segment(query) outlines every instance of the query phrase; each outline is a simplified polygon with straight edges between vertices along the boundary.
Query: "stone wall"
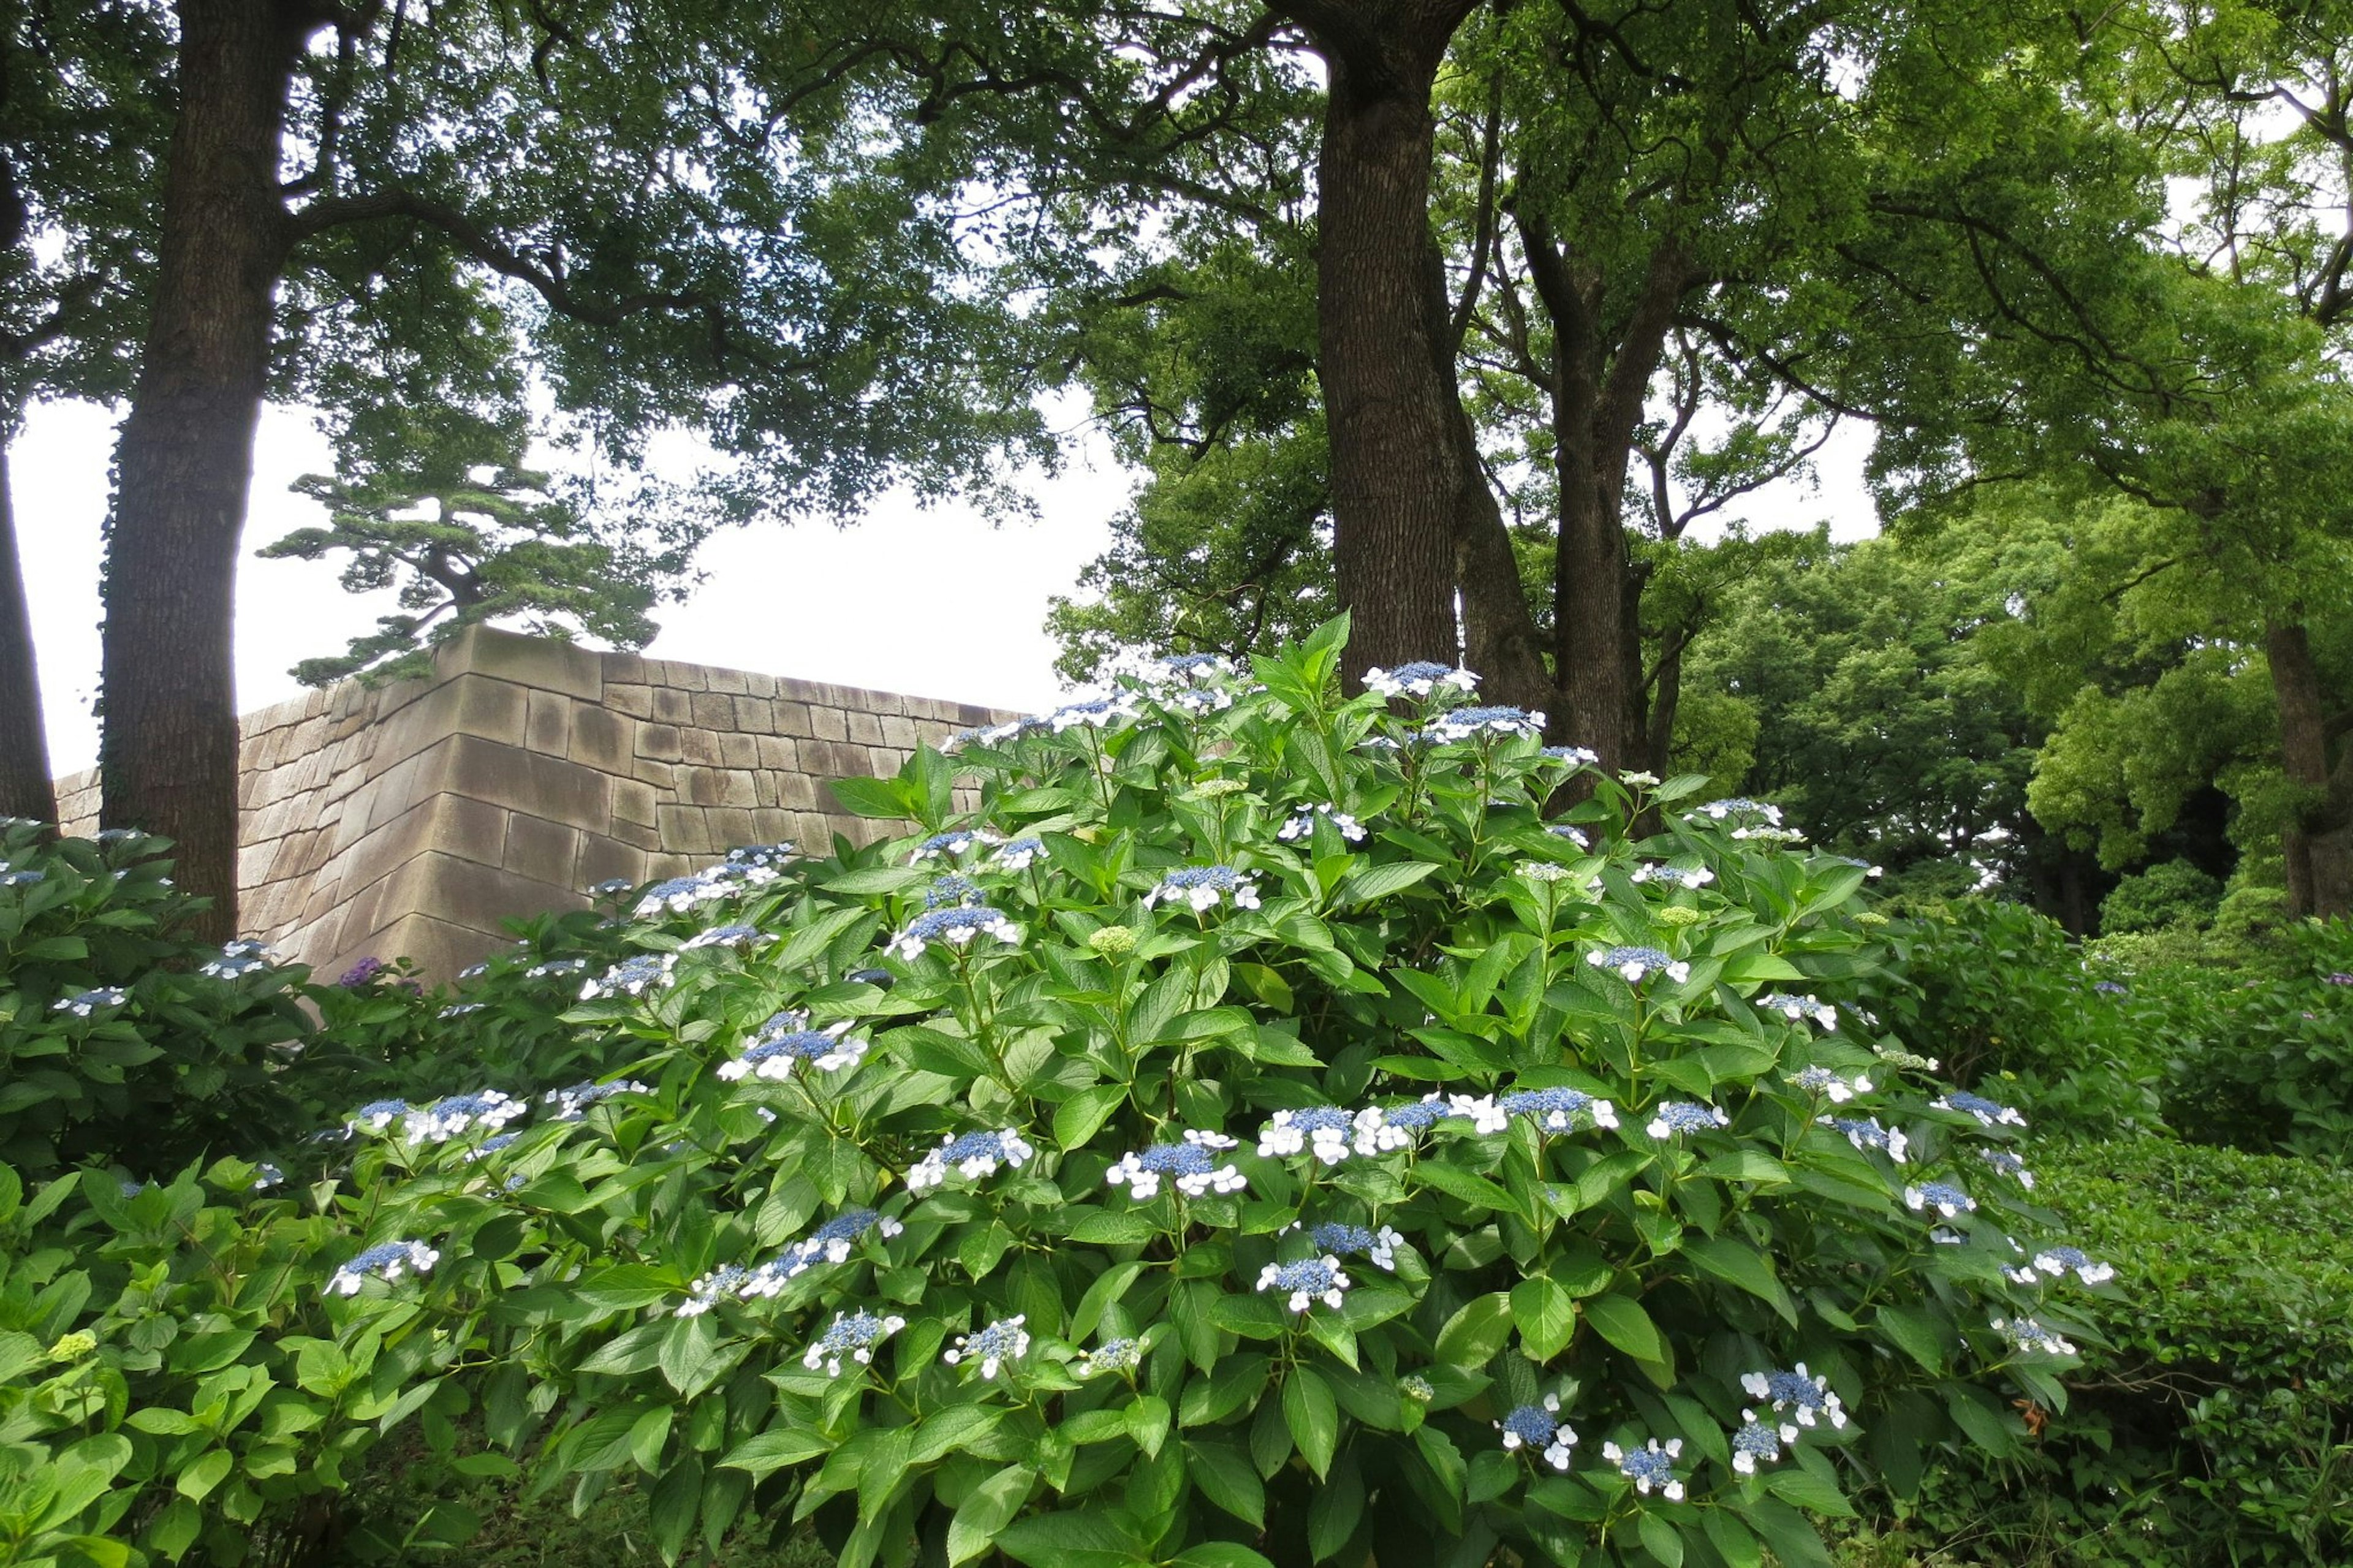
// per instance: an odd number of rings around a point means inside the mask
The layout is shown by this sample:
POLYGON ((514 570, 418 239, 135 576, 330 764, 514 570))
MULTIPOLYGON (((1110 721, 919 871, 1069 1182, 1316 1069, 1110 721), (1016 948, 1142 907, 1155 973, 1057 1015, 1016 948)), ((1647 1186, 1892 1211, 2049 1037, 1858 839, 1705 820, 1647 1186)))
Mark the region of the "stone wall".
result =
MULTIPOLYGON (((823 780, 894 772, 918 743, 1009 716, 986 708, 610 653, 474 626, 440 650, 431 677, 371 689, 349 681, 241 719, 241 927, 331 977, 364 956, 416 958, 428 973, 444 977, 508 941, 502 920, 585 905, 584 889, 610 879, 647 881, 702 865, 734 845, 789 839, 824 846, 837 831, 862 843, 889 826, 834 812, 823 780)), ((96 777, 87 773, 58 781, 59 806, 69 833, 96 827, 96 777)))

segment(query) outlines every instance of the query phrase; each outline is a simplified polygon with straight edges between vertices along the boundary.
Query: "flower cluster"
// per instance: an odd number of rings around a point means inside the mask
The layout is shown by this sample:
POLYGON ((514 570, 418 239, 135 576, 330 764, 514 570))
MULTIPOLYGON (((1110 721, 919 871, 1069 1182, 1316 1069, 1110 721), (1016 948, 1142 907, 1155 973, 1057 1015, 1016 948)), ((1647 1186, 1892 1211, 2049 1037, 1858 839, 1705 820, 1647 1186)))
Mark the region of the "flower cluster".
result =
POLYGON ((1324 1222, 1315 1225, 1308 1234, 1314 1245, 1324 1254, 1338 1256, 1364 1256, 1383 1270, 1394 1272, 1396 1249, 1405 1239, 1390 1226, 1384 1225, 1377 1231, 1365 1226, 1338 1222, 1324 1222))
POLYGON ((1730 1116, 1720 1108, 1695 1102, 1670 1101, 1658 1106, 1645 1130, 1649 1136, 1657 1140, 1719 1129, 1729 1125, 1730 1116))
POLYGON ((1799 1427, 1811 1428, 1825 1420, 1833 1429, 1843 1429, 1848 1420, 1840 1396, 1831 1389, 1826 1377, 1810 1373, 1802 1360, 1793 1369, 1746 1373, 1741 1379, 1742 1387, 1753 1399, 1767 1403, 1776 1414, 1787 1413, 1792 1424, 1783 1424, 1778 1430, 1784 1442, 1796 1443, 1799 1427))
POLYGON ((1679 867, 1664 863, 1645 863, 1636 868, 1630 879, 1635 883, 1659 882, 1671 883, 1688 890, 1695 890, 1715 881, 1715 872, 1704 866, 1679 867))
POLYGON ((366 1278, 375 1277, 388 1282, 397 1281, 405 1272, 427 1273, 437 1264, 441 1254, 418 1240, 398 1240, 373 1246, 337 1268, 323 1288, 326 1295, 357 1296, 366 1278))
POLYGON ((1685 1495, 1685 1483, 1673 1474, 1673 1466, 1683 1448, 1682 1438, 1670 1438, 1663 1447, 1657 1438, 1651 1438, 1645 1447, 1625 1450, 1614 1442, 1605 1443, 1602 1452, 1606 1461, 1616 1466, 1620 1475, 1632 1481, 1638 1492, 1646 1496, 1655 1489, 1669 1501, 1682 1501, 1685 1495))
POLYGON ((1327 1165, 1338 1165, 1347 1158, 1356 1127, 1356 1117, 1350 1112, 1332 1106, 1277 1111, 1261 1130, 1257 1152, 1261 1158, 1289 1157, 1311 1146, 1316 1158, 1327 1165))
POLYGON ((52 1010, 69 1013, 76 1016, 87 1018, 98 1008, 119 1006, 127 1000, 127 993, 123 988, 109 986, 87 990, 57 1000, 52 1005, 52 1010))
POLYGON ((1184 868, 1170 872, 1144 897, 1145 907, 1152 907, 1164 900, 1183 902, 1198 912, 1205 911, 1228 899, 1239 909, 1259 909, 1261 896, 1254 878, 1225 864, 1206 867, 1184 868))
POLYGON ((494 1089, 480 1092, 446 1097, 423 1109, 410 1111, 405 1121, 406 1142, 411 1144, 446 1142, 476 1129, 491 1132, 528 1112, 528 1104, 494 1089))
POLYGON ((1977 1206, 1975 1199, 1964 1190, 1951 1184, 1937 1182, 1930 1182, 1906 1187, 1904 1195, 1905 1205, 1915 1212, 1932 1208, 1946 1218, 1957 1217, 1962 1212, 1974 1212, 1977 1206))
POLYGON ((2114 1266, 2095 1260, 2080 1249, 2071 1246, 2061 1246, 2044 1249, 2034 1256, 2030 1266, 2010 1271, 2012 1279, 2018 1283, 2035 1283, 2037 1272, 2060 1279, 2072 1271, 2086 1286, 2096 1286, 2115 1279, 2114 1266))
POLYGON ((1009 872, 1019 872, 1027 869, 1045 853, 1041 839, 1034 837, 1024 837, 1008 841, 999 847, 990 861, 995 869, 1009 872))
POLYGON ((622 961, 599 976, 592 977, 584 985, 580 995, 584 1001, 627 994, 635 997, 665 988, 673 982, 675 953, 639 954, 622 961))
POLYGON ((1134 696, 1123 691, 1106 697, 1082 700, 1064 705, 1047 716, 1047 723, 1056 735, 1075 728, 1106 728, 1121 720, 1135 718, 1139 712, 1134 696))
POLYGON ((1236 1141, 1219 1134, 1189 1129, 1181 1142, 1128 1152, 1104 1174, 1107 1184, 1125 1184, 1133 1199, 1145 1202, 1157 1195, 1163 1176, 1170 1178, 1179 1192, 1189 1197, 1239 1192, 1248 1182, 1233 1163, 1218 1164, 1212 1154, 1236 1146, 1236 1141))
POLYGON ((1662 950, 1645 946, 1619 946, 1590 951, 1587 956, 1589 964, 1617 973, 1630 984, 1640 984, 1649 974, 1663 973, 1674 984, 1681 984, 1689 978, 1689 963, 1674 959, 1662 950))
POLYGON ((806 1015, 792 1010, 773 1015, 742 1056, 719 1067, 715 1075, 724 1081, 736 1081, 751 1075, 772 1082, 789 1079, 797 1064, 804 1061, 818 1071, 831 1072, 857 1065, 870 1047, 866 1038, 849 1035, 850 1023, 839 1022, 820 1030, 807 1029, 806 1015))
POLYGON ((954 858, 976 848, 996 847, 1003 842, 999 836, 980 828, 961 828, 933 835, 923 841, 911 854, 911 864, 918 864, 935 858, 954 858))
POLYGON ((958 1336, 953 1348, 944 1352, 943 1360, 953 1366, 967 1360, 977 1363, 981 1378, 993 1381, 1005 1363, 1019 1359, 1029 1349, 1031 1340, 1025 1328, 1026 1314, 1018 1314, 988 1325, 974 1334, 958 1336))
POLYGON ((1475 689, 1480 678, 1470 670, 1425 660, 1410 662, 1388 670, 1377 667, 1368 670, 1363 679, 1366 689, 1386 697, 1409 696, 1427 699, 1444 688, 1468 694, 1475 689))
POLYGON ((524 979, 535 979, 569 976, 584 973, 588 966, 588 961, 581 956, 546 961, 533 965, 523 972, 524 979))
POLYGON ((2032 1190, 2035 1177, 2026 1167, 2023 1158, 2011 1151, 1981 1147, 1978 1152, 1979 1158, 2000 1173, 2014 1179, 2026 1190, 2032 1190))
POLYGON ((381 1133, 409 1112, 410 1107, 405 1100, 388 1099, 369 1102, 355 1110, 346 1123, 347 1128, 355 1129, 364 1128, 370 1132, 381 1133))
POLYGON ((926 910, 983 904, 987 900, 978 886, 968 878, 955 873, 936 877, 925 890, 923 900, 926 910))
POLYGON ((1547 746, 1541 749, 1538 754, 1546 759, 1566 763, 1573 769, 1598 766, 1599 762, 1599 754, 1588 748, 1575 746, 1547 746))
POLYGON ((769 844, 734 847, 726 853, 725 865, 747 872, 762 870, 776 871, 799 856, 796 845, 788 840, 769 844))
POLYGON ((733 922, 707 929, 695 934, 681 944, 681 952, 717 947, 747 947, 765 939, 767 934, 755 925, 740 922, 733 922))
POLYGON ((1137 1340, 1121 1337, 1108 1340, 1092 1350, 1082 1349, 1077 1354, 1075 1370, 1078 1376, 1087 1378, 1108 1373, 1124 1373, 1132 1372, 1141 1363, 1142 1347, 1137 1340))
POLYGON ((1325 803, 1299 808, 1276 833, 1277 838, 1287 843, 1309 837, 1319 816, 1329 821, 1344 840, 1351 843, 1361 842, 1366 837, 1366 830, 1356 818, 1325 803))
POLYGON ((1502 1433, 1502 1446, 1505 1451, 1528 1450, 1559 1471, 1568 1470, 1572 1449, 1579 1438, 1570 1425, 1558 1419, 1560 1405, 1557 1394, 1546 1394, 1541 1405, 1530 1404, 1514 1406, 1497 1425, 1502 1433))
POLYGON ((1286 1264, 1269 1263, 1263 1267, 1255 1288, 1262 1293, 1271 1290, 1287 1293, 1289 1310, 1295 1314, 1307 1313, 1314 1300, 1320 1300, 1335 1310, 1342 1307, 1351 1282, 1335 1256, 1329 1255, 1286 1264))
POLYGON ((2016 1110, 1974 1094, 1957 1090, 1943 1096, 1932 1102, 1932 1109, 1968 1113, 1988 1128, 2003 1123, 2024 1128, 2027 1120, 2016 1110))
POLYGON ((1430 734, 1440 742, 1463 742, 1487 733, 1509 737, 1541 737, 1546 715, 1510 706, 1482 706, 1455 709, 1438 715, 1429 725, 1430 734))
POLYGON ((852 1313, 837 1312, 833 1322, 802 1357, 803 1366, 813 1371, 822 1366, 829 1376, 840 1376, 845 1356, 861 1365, 871 1364, 875 1350, 881 1341, 905 1327, 905 1320, 895 1315, 884 1317, 861 1310, 852 1313))
POLYGON ((2043 1352, 2058 1355, 2074 1355, 2077 1348, 2070 1342, 2032 1317, 2020 1317, 2013 1320, 1997 1317, 1990 1321, 1990 1327, 2005 1336, 2018 1351, 2028 1353, 2043 1352))
POLYGON ((906 1173, 905 1181, 910 1191, 919 1194, 944 1184, 951 1166, 970 1181, 995 1173, 1001 1163, 1018 1169, 1032 1156, 1035 1151, 1014 1128, 944 1136, 942 1146, 934 1150, 906 1173))
POLYGON ((1512 1091, 1495 1100, 1496 1109, 1507 1117, 1520 1117, 1535 1121, 1543 1131, 1569 1131, 1579 1124, 1615 1129, 1619 1123, 1613 1102, 1566 1087, 1512 1091))
MULTIPOLYGON (((1776 1462, 1780 1458, 1784 1440, 1780 1431, 1757 1420, 1753 1410, 1743 1409, 1742 1425, 1734 1434, 1730 1444, 1733 1466, 1736 1472, 1745 1475, 1754 1474, 1759 1465, 1776 1462)), ((1793 1442, 1795 1427, 1788 1429, 1793 1442)))
POLYGON ((1783 820, 1783 814, 1778 806, 1743 797, 1728 797, 1704 804, 1687 815, 1692 817, 1704 816, 1716 823, 1728 821, 1746 822, 1756 821, 1779 826, 1783 820))
POLYGON ((650 919, 665 913, 682 913, 706 903, 733 896, 747 885, 755 885, 776 879, 777 874, 770 868, 725 866, 711 867, 687 876, 666 879, 647 888, 631 912, 638 919, 650 919))
POLYGON ((1588 850, 1591 846, 1590 837, 1583 830, 1574 825, 1557 824, 1548 826, 1547 832, 1572 844, 1580 850, 1588 850))
POLYGON ((548 1090, 542 1097, 543 1102, 555 1108, 554 1121, 569 1122, 583 1120, 588 1109, 612 1097, 625 1093, 649 1093, 649 1086, 630 1079, 601 1084, 588 1081, 548 1090))
POLYGON ((931 944, 937 943, 959 949, 968 945, 976 936, 986 935, 1008 945, 1020 942, 1021 929, 995 908, 985 905, 970 905, 932 910, 915 919, 886 945, 886 953, 912 962, 918 960, 931 944))
POLYGON ((1771 993, 1756 998, 1752 1005, 1759 1010, 1777 1013, 1792 1022, 1810 1019, 1827 1031, 1835 1031, 1837 1025, 1837 1012, 1834 1006, 1821 1002, 1810 995, 1795 995, 1779 993, 1771 993))
POLYGON ((837 1265, 848 1261, 853 1245, 871 1229, 886 1239, 902 1233, 902 1223, 863 1207, 845 1210, 813 1231, 808 1237, 786 1247, 777 1257, 748 1270, 731 1264, 697 1279, 690 1289, 689 1299, 675 1310, 678 1317, 700 1316, 727 1294, 742 1300, 772 1299, 781 1294, 787 1284, 819 1263, 837 1265))
POLYGON ((218 955, 200 966, 200 973, 221 980, 234 980, 266 968, 275 960, 265 943, 249 940, 237 940, 225 944, 218 955))
POLYGON ((1906 1134, 1899 1130, 1883 1127, 1876 1117, 1866 1119, 1841 1119, 1824 1116, 1818 1121, 1845 1136, 1857 1150, 1879 1150, 1885 1152, 1894 1163, 1905 1163, 1909 1142, 1906 1134))
POLYGON ((1872 1092, 1873 1086, 1867 1073, 1857 1073, 1850 1079, 1825 1067, 1810 1066, 1788 1077, 1790 1084, 1803 1092, 1826 1099, 1832 1104, 1841 1104, 1858 1095, 1872 1092))

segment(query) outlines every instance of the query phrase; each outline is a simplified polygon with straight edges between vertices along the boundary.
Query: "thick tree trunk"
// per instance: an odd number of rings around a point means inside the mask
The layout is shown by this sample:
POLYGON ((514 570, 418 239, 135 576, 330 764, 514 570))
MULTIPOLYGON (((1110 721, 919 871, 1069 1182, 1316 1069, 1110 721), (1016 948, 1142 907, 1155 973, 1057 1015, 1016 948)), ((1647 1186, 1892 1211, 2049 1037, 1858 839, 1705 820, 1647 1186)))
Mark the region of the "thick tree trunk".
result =
POLYGON ((15 523, 6 442, 0 438, 0 816, 19 816, 54 824, 57 815, 47 750, 37 663, 15 523))
POLYGON ((2327 699, 2306 627, 2296 619, 2273 619, 2266 622, 2265 646, 2278 713, 2284 773, 2304 799, 2282 837, 2291 913, 2330 919, 2353 913, 2353 758, 2333 771, 2328 759, 2328 717, 2327 699))
POLYGON ((290 73, 304 29, 277 0, 180 0, 179 108, 168 154, 155 298, 140 375, 118 447, 115 507, 107 539, 102 665, 102 817, 109 826, 141 827, 175 839, 181 885, 213 900, 206 933, 220 939, 236 933, 237 788, 232 640, 237 548, 249 489, 255 429, 267 386, 274 296, 288 247, 278 167, 290 73))
POLYGON ((1416 658, 1451 659, 1459 655, 1454 595, 1461 464, 1451 422, 1460 410, 1442 321, 1430 309, 1428 208, 1433 132, 1430 97, 1445 47, 1475 0, 1314 0, 1279 7, 1306 27, 1329 75, 1324 132, 1319 161, 1318 269, 1319 367, 1329 431, 1337 598, 1354 617, 1349 674, 1416 658))

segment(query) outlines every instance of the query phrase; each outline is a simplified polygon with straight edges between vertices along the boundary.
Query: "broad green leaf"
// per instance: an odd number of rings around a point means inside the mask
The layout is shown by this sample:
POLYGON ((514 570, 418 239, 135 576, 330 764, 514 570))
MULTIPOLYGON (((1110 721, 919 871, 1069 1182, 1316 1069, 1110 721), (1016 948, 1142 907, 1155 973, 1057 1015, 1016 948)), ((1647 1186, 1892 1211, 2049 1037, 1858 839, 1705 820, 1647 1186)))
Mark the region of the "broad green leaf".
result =
POLYGON ((1440 1331, 1435 1346, 1435 1360, 1472 1370, 1483 1367, 1504 1346, 1512 1326, 1512 1301, 1508 1293, 1495 1292, 1476 1298, 1456 1311, 1440 1331))

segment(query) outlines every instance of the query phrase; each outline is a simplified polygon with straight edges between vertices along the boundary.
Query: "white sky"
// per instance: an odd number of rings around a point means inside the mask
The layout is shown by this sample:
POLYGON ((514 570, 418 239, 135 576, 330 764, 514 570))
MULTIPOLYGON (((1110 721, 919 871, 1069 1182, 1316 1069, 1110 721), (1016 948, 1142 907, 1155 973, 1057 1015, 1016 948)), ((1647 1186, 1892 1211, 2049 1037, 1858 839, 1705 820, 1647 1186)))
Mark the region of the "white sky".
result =
MULTIPOLYGON (((1060 689, 1043 623, 1050 596, 1071 593, 1082 567, 1108 546, 1110 520, 1127 503, 1134 479, 1092 442, 1054 479, 1033 482, 1039 520, 996 526, 956 504, 920 510, 906 495, 885 496, 860 525, 841 531, 823 523, 734 531, 712 540, 699 559, 708 579, 690 601, 657 611, 662 633, 648 651, 658 657, 1026 710, 1051 705, 1060 689)), ((116 414, 92 404, 52 404, 35 408, 10 452, 17 525, 43 689, 51 765, 61 775, 94 763, 98 731, 89 708, 98 682, 100 543, 116 414)), ((237 677, 239 710, 271 705, 301 691, 286 671, 300 658, 336 652, 391 607, 389 594, 356 597, 339 587, 336 564, 255 559, 249 552, 322 516, 316 504, 288 490, 297 477, 332 469, 331 447, 302 412, 272 406, 262 418, 238 597, 237 677)), ((1818 458, 1820 486, 1778 485, 1739 510, 1757 526, 1809 526, 1827 516, 1841 538, 1871 533, 1875 524, 1861 479, 1868 432, 1843 429, 1818 458)))

